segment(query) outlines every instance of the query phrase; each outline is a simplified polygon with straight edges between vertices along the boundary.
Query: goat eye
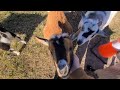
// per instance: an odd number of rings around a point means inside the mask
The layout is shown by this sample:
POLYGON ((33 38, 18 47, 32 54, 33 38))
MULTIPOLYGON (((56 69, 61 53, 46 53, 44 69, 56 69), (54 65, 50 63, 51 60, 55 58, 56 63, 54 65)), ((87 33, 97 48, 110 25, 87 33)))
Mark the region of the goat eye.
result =
POLYGON ((95 24, 92 25, 95 26, 95 24))
POLYGON ((89 29, 88 27, 88 31, 91 31, 90 27, 89 29))

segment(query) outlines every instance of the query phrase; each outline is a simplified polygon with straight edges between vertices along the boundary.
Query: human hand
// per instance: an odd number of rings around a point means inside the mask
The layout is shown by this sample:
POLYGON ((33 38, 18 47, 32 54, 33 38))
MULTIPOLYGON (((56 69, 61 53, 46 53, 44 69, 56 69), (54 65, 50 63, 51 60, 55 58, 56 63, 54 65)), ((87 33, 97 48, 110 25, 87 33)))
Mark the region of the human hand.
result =
POLYGON ((70 71, 70 76, 68 76, 72 79, 95 79, 92 77, 87 75, 87 74, 80 66, 79 57, 78 59, 77 55, 74 55, 74 58, 72 67, 70 71))
POLYGON ((75 54, 74 53, 74 58, 72 67, 70 71, 70 74, 76 70, 76 69, 80 68, 80 64, 78 56, 75 54))

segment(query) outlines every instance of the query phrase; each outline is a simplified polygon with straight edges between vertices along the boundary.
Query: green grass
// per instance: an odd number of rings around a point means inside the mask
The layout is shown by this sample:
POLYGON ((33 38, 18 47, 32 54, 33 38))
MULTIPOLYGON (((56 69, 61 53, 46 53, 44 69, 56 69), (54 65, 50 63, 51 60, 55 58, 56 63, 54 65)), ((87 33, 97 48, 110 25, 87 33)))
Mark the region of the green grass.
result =
MULTIPOLYGON (((49 54, 48 48, 45 46, 36 42, 32 35, 37 35, 43 37, 42 30, 44 26, 46 18, 42 18, 48 14, 45 12, 39 12, 41 11, 33 12, 35 11, 31 12, 25 11, 27 12, 22 11, 18 12, 6 11, 4 12, 0 12, 0 21, 2 25, 10 31, 14 32, 19 35, 20 35, 24 40, 26 36, 27 37, 26 40, 28 41, 26 46, 22 51, 20 56, 15 56, 6 51, 0 50, 0 78, 9 79, 15 78, 14 79, 20 78, 22 79, 27 78, 25 79, 32 78, 41 78, 39 79, 46 78, 53 78, 54 74, 54 65, 51 58, 49 54)), ((14 40, 13 39, 12 46, 15 50, 20 50, 22 46, 22 44, 17 42, 18 41, 14 40)))

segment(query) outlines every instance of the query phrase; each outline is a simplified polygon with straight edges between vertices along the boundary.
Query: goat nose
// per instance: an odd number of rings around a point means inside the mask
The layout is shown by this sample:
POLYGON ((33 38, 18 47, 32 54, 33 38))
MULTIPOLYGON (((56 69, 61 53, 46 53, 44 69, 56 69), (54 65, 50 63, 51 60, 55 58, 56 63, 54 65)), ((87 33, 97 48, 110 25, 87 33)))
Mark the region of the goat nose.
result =
POLYGON ((58 66, 61 71, 66 65, 64 64, 62 65, 60 65, 58 66))
POLYGON ((76 42, 78 43, 76 44, 81 45, 82 43, 82 41, 80 40, 76 42))
POLYGON ((58 64, 58 68, 61 70, 66 66, 67 62, 64 60, 60 60, 58 64))

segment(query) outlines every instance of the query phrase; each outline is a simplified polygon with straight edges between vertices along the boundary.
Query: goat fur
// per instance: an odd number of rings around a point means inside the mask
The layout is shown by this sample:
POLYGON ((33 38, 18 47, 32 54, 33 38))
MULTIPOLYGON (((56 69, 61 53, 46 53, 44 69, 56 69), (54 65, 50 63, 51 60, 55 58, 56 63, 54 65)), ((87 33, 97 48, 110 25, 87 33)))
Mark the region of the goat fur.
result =
POLYGON ((48 14, 46 23, 44 28, 43 31, 44 38, 49 40, 53 35, 56 35, 64 33, 63 32, 63 31, 59 25, 59 21, 66 29, 65 28, 66 31, 64 32, 70 33, 68 34, 72 33, 72 29, 73 31, 72 27, 68 21, 63 11, 49 11, 48 14))

